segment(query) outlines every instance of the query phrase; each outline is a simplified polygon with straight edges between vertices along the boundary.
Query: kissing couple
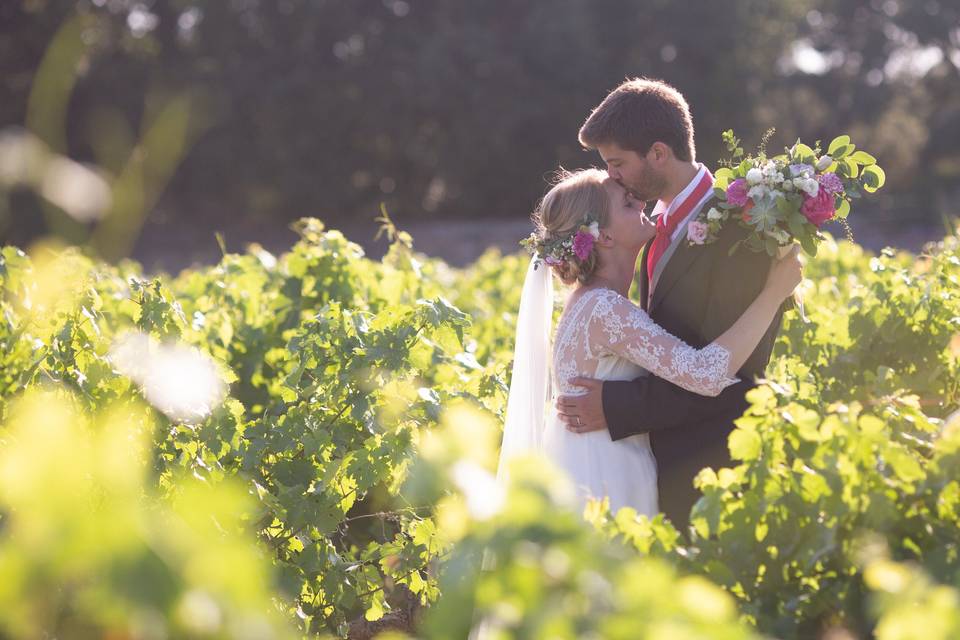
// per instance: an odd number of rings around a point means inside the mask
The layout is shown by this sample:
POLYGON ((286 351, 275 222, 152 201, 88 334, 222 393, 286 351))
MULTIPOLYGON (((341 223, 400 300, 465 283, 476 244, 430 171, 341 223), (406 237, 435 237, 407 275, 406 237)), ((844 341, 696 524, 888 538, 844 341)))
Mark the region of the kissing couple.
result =
POLYGON ((571 476, 581 507, 591 497, 608 497, 612 511, 627 506, 652 518, 661 511, 681 530, 687 526, 691 508, 698 497, 692 481, 701 468, 729 466, 727 438, 747 406, 745 394, 765 371, 781 321, 784 303, 803 278, 797 248, 778 259, 742 248, 731 254, 730 250, 746 233, 736 224, 725 225, 715 243, 691 244, 686 227, 714 199, 713 176, 695 158, 693 119, 683 95, 665 82, 641 78, 626 81, 610 93, 589 116, 578 134, 581 145, 598 153, 607 168, 563 172, 532 214, 535 230, 523 244, 534 254, 526 275, 518 314, 514 361, 497 479, 505 483, 511 458, 536 450, 571 476), (554 277, 570 290, 556 328, 552 328, 554 277), (627 297, 638 267, 638 302, 627 297), (651 219, 643 211, 648 201, 655 201, 651 219))

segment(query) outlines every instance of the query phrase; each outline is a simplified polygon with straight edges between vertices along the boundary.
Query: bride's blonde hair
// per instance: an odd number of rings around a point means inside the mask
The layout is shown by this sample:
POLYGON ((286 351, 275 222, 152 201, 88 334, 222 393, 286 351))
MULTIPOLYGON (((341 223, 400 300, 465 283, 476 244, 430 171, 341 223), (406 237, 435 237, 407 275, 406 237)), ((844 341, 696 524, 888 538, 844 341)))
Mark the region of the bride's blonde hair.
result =
MULTIPOLYGON (((574 171, 558 170, 553 179, 553 186, 543 198, 532 216, 536 234, 543 240, 548 241, 567 236, 571 236, 590 214, 602 229, 608 225, 610 213, 608 194, 603 184, 607 177, 607 172, 594 168, 574 171)), ((599 264, 595 247, 584 261, 573 255, 558 265, 551 266, 562 282, 568 285, 587 282, 599 264)))

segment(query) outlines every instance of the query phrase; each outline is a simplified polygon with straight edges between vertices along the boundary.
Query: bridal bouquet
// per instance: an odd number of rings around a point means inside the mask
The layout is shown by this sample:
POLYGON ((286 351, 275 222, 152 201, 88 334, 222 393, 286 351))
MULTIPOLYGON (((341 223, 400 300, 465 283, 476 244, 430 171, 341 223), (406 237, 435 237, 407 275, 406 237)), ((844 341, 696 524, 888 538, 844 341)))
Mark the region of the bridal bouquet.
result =
POLYGON ((768 157, 764 149, 771 130, 764 137, 757 155, 745 156, 732 131, 726 131, 723 136, 732 156, 715 174, 714 190, 719 202, 701 213, 688 226, 687 232, 689 244, 700 245, 714 242, 724 225, 736 223, 747 230, 747 236, 731 248, 731 254, 741 243, 755 251, 765 251, 773 257, 796 241, 811 257, 816 254, 819 240, 823 238, 818 229, 825 223, 834 219, 842 223, 851 238, 846 220, 852 201, 862 196, 862 191, 873 193, 883 186, 886 176, 872 155, 858 150, 847 135, 836 137, 824 154, 818 144, 813 148, 799 141, 781 155, 768 157))

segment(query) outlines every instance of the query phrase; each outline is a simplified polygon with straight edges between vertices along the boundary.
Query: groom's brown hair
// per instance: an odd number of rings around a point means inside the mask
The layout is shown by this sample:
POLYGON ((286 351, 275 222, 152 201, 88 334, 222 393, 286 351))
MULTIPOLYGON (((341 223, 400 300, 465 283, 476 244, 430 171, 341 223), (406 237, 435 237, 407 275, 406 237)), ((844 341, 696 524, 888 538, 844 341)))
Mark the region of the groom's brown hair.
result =
POLYGON ((610 93, 592 112, 579 131, 579 141, 586 149, 595 149, 599 144, 613 143, 625 150, 632 150, 643 156, 655 142, 661 142, 669 146, 680 161, 693 161, 695 154, 693 123, 687 102, 678 90, 663 81, 645 78, 635 78, 624 82, 610 93))

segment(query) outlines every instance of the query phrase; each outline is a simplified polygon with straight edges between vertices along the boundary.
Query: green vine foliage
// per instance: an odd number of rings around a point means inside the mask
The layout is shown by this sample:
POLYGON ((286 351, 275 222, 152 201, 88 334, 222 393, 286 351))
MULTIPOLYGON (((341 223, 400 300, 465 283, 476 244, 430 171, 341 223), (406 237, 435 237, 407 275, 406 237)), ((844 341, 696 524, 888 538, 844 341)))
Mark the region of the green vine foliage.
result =
MULTIPOLYGON (((255 245, 212 266, 146 278, 133 262, 106 266, 71 248, 3 248, 0 254, 0 452, 0 603, 2 635, 63 634, 81 624, 100 635, 155 620, 171 633, 230 638, 244 611, 259 611, 272 633, 361 637, 377 624, 426 638, 459 637, 475 624, 493 625, 504 638, 635 637, 677 628, 690 637, 814 637, 836 628, 858 636, 901 638, 921 611, 933 618, 956 602, 960 570, 957 530, 960 516, 960 430, 950 416, 958 404, 960 250, 953 234, 918 256, 888 251, 873 256, 852 244, 824 241, 802 288, 807 319, 790 311, 766 376, 729 441, 735 468, 702 471, 690 531, 594 503, 584 516, 569 510, 561 476, 540 462, 526 464, 500 505, 476 505, 470 488, 491 480, 509 378, 516 311, 527 258, 490 251, 464 270, 415 252, 411 237, 388 224, 392 245, 382 261, 367 260, 360 247, 313 218, 298 222, 299 242, 278 257, 255 245), (44 489, 21 493, 19 469, 47 450, 70 477, 71 458, 49 439, 33 440, 28 425, 56 423, 52 418, 23 418, 44 404, 61 408, 70 448, 114 451, 122 433, 139 434, 122 494, 100 510, 56 510, 39 505, 70 502, 44 489), (118 366, 113 350, 130 331, 162 345, 177 343, 206 356, 229 391, 193 418, 177 415, 153 400, 147 384, 118 366), (227 578, 197 579, 197 559, 230 542, 242 575, 256 575, 260 588, 238 595, 227 578), (79 532, 77 545, 26 547, 27 525, 79 532), (202 529, 180 555, 157 552, 179 529, 165 527, 185 513, 202 529), (100 564, 73 565, 56 560, 68 552, 83 553, 113 518, 118 532, 101 538, 100 564), (169 588, 141 593, 129 607, 130 587, 162 574, 169 588), (121 582, 97 582, 104 568, 126 558, 121 582), (91 597, 88 585, 107 585, 91 597)), ((91 454, 72 461, 109 475, 108 454, 91 454)), ((941 616, 943 624, 922 637, 954 637, 957 617, 941 616)), ((56 466, 36 468, 37 488, 55 477, 56 466)))
MULTIPOLYGON (((960 585, 960 549, 958 545, 958 423, 943 420, 957 405, 957 333, 960 311, 957 281, 960 272, 956 238, 949 237, 919 258, 887 251, 874 258, 853 245, 832 245, 806 270, 810 280, 804 292, 808 321, 789 313, 765 384, 750 393, 751 405, 728 442, 736 468, 702 471, 696 482, 705 495, 694 508, 690 536, 675 546, 653 544, 665 535, 654 526, 637 539, 639 550, 669 557, 690 572, 703 575, 735 596, 744 618, 765 632, 781 638, 810 638, 836 626, 863 637, 876 630, 877 613, 863 569, 878 555, 921 566, 935 581, 960 585)), ((609 523, 629 533, 635 525, 621 518, 609 523)))
POLYGON ((136 330, 165 342, 175 340, 201 348, 213 358, 223 379, 232 385, 230 395, 204 419, 184 423, 147 407, 144 414, 157 421, 150 463, 152 481, 165 494, 175 494, 183 474, 214 484, 238 480, 256 501, 248 516, 250 530, 277 567, 288 613, 307 631, 347 634, 351 620, 378 617, 390 609, 390 594, 429 604, 438 596, 436 584, 429 571, 438 554, 428 514, 405 504, 398 492, 418 434, 436 422, 442 403, 456 396, 500 412, 504 397, 503 364, 482 366, 464 346, 469 317, 442 297, 445 287, 424 272, 448 270, 440 263, 418 264, 407 235, 400 237, 382 263, 365 259, 360 248, 315 220, 302 220, 297 227, 302 240, 278 260, 255 246, 245 255, 226 255, 217 266, 144 280, 133 265, 109 266, 92 262, 73 250, 45 250, 32 259, 13 247, 3 249, 3 379, 2 410, 6 417, 12 400, 30 388, 54 385, 71 391, 79 412, 96 412, 140 398, 139 386, 118 372, 110 358, 110 347, 124 331, 136 330))

